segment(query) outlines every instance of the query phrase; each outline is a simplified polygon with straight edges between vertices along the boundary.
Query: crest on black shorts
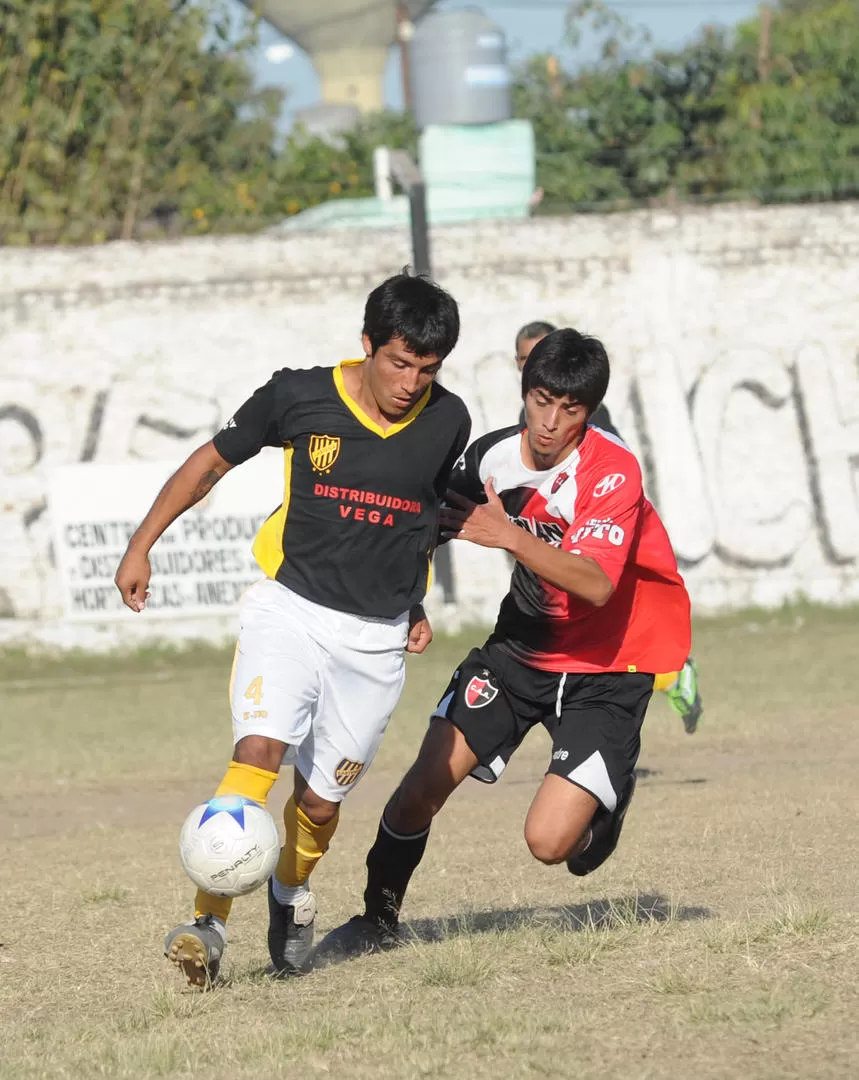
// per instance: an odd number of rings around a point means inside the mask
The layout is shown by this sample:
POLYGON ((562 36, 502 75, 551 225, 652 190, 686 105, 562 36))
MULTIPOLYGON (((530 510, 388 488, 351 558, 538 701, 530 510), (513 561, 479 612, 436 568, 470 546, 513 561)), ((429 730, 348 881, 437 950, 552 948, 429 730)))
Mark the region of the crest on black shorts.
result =
POLYGON ((465 688, 464 697, 467 708, 476 709, 484 707, 491 703, 497 696, 499 691, 488 672, 484 672, 482 676, 473 676, 465 688))
POLYGON ((364 767, 364 763, 360 762, 356 762, 346 758, 342 758, 334 771, 334 779, 339 786, 348 786, 356 781, 364 767))
POLYGON ((311 435, 309 443, 309 455, 312 467, 316 472, 328 473, 339 456, 341 443, 340 438, 324 435, 311 435))

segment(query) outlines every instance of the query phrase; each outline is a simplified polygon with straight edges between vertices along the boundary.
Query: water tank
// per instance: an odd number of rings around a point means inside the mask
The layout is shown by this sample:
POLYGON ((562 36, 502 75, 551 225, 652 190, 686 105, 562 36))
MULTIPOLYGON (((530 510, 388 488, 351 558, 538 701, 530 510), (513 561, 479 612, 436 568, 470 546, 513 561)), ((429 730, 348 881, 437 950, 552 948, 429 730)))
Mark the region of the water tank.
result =
POLYGON ((430 125, 475 125, 492 123, 509 119, 511 115, 511 75, 507 60, 507 48, 503 32, 478 8, 430 12, 416 25, 411 52, 411 76, 413 108, 417 125, 421 129, 430 125))
POLYGON ((384 73, 391 47, 397 39, 398 10, 415 21, 438 0, 356 0, 242 0, 246 5, 303 48, 309 55, 319 76, 323 102, 355 104, 363 113, 384 108, 384 73))

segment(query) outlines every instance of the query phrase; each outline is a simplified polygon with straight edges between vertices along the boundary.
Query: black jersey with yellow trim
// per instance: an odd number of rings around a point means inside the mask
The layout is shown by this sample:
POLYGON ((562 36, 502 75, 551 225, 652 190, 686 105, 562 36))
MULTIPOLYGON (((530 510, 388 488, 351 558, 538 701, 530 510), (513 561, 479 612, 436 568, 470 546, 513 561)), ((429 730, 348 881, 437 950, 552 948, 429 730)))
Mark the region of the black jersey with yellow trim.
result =
POLYGON ((453 467, 469 440, 470 418, 462 400, 434 382, 402 420, 385 429, 365 414, 345 389, 341 365, 300 370, 282 369, 244 403, 213 440, 217 452, 233 466, 247 460, 269 445, 284 448, 284 490, 282 504, 263 524, 254 542, 253 553, 263 572, 307 599, 333 609, 369 617, 395 618, 422 600, 429 585, 430 563, 436 539, 438 508, 453 467))

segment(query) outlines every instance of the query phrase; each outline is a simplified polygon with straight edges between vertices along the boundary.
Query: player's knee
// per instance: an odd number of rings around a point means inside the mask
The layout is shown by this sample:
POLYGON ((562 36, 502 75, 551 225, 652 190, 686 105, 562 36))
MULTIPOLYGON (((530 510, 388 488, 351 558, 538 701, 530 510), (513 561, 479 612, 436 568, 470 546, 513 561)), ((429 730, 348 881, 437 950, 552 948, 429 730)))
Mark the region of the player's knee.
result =
POLYGON ((525 839, 528 847, 534 858, 546 865, 555 865, 564 861, 568 855, 572 846, 570 838, 526 823, 525 830, 525 839))
POLYGON ((275 773, 279 772, 286 744, 261 735, 248 735, 238 741, 234 747, 233 761, 275 773))
POLYGON ((317 795, 310 788, 305 788, 299 799, 296 800, 297 805, 314 825, 321 826, 329 824, 337 814, 340 804, 329 801, 317 795))

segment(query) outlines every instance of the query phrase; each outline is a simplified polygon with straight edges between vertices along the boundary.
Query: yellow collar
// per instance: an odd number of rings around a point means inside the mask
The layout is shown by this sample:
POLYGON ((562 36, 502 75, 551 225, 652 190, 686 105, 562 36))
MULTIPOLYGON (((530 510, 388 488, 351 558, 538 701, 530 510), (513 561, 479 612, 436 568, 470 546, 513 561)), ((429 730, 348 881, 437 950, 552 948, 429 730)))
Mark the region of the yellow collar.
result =
POLYGON ((362 408, 353 400, 346 390, 342 370, 344 366, 355 366, 365 363, 364 359, 350 359, 342 362, 333 369, 333 375, 335 386, 340 397, 346 406, 359 422, 366 428, 382 438, 388 438, 400 432, 412 422, 426 406, 429 401, 432 389, 432 383, 421 397, 401 421, 395 423, 385 429, 366 414, 362 408))

